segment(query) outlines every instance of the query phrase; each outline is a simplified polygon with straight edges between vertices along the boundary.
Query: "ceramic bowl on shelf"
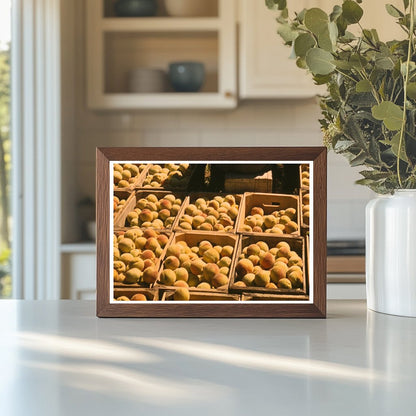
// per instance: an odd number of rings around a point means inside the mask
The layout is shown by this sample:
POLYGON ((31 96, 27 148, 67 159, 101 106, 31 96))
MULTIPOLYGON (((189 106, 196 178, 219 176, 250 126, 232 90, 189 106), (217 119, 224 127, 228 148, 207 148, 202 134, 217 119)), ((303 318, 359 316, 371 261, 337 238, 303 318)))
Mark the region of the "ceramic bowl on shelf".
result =
POLYGON ((164 1, 167 14, 173 17, 209 17, 218 15, 218 0, 166 0, 164 1))
POLYGON ((157 12, 157 0, 118 0, 114 5, 114 9, 116 16, 123 17, 146 17, 155 16, 157 12))
POLYGON ((196 92, 200 90, 204 82, 205 78, 205 67, 203 63, 199 62, 184 61, 182 62, 174 62, 169 64, 169 79, 173 89, 177 92, 196 92))
POLYGON ((164 93, 167 89, 167 75, 165 71, 160 69, 148 68, 137 68, 130 71, 128 75, 128 91, 131 93, 164 93))

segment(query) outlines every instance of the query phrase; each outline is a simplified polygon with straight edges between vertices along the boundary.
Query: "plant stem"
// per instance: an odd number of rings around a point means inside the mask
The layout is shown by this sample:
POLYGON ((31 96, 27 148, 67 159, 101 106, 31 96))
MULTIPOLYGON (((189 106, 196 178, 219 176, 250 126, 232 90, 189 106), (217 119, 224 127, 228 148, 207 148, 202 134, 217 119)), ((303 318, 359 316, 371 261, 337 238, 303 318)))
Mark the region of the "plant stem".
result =
POLYGON ((401 127, 397 158, 397 170, 398 180, 400 188, 403 188, 401 177, 400 168, 400 159, 403 143, 406 125, 407 96, 407 86, 409 78, 409 72, 410 64, 412 53, 413 46, 414 28, 414 0, 410 0, 410 21, 409 40, 407 57, 406 64, 406 69, 404 79, 404 99, 403 108, 402 123, 401 127))

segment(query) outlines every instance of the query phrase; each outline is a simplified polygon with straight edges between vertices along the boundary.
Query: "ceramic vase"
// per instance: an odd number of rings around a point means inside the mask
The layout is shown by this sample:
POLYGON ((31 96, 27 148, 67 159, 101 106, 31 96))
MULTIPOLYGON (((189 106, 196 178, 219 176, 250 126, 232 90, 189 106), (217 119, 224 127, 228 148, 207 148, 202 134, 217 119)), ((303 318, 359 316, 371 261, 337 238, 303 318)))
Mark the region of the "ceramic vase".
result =
POLYGON ((369 202, 366 208, 366 277, 367 305, 369 309, 388 314, 412 317, 416 317, 416 190, 398 190, 392 195, 378 197, 369 202))

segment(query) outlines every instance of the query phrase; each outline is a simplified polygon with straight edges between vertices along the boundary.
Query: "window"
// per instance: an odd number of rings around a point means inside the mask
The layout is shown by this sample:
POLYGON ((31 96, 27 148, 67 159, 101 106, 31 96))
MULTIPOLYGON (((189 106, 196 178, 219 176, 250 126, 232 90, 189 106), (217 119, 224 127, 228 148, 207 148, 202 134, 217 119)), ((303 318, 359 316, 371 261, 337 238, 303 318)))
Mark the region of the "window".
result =
POLYGON ((11 150, 10 125, 10 55, 11 33, 11 0, 0 0, 0 298, 6 298, 11 297, 12 286, 10 260, 11 256, 10 245, 10 227, 11 223, 10 206, 10 188, 11 150))

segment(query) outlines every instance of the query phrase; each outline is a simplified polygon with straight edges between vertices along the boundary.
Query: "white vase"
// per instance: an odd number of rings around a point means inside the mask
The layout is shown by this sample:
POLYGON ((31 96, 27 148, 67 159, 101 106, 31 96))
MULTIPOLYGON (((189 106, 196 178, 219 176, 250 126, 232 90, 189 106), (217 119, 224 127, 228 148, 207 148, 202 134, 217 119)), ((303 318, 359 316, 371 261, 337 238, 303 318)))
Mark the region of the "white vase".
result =
POLYGON ((391 196, 381 196, 369 202, 366 208, 366 275, 367 305, 369 309, 379 312, 396 315, 416 317, 416 190, 398 190, 391 196))

